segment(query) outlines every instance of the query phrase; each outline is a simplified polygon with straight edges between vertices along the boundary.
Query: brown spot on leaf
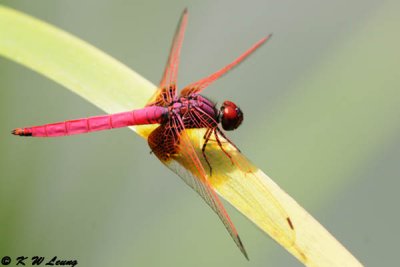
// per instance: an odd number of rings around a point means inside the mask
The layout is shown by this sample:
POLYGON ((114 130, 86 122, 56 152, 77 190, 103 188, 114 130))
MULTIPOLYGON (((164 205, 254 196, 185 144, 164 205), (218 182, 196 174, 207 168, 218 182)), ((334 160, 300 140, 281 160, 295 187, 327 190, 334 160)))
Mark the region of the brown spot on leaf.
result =
POLYGON ((291 229, 294 230, 294 228, 291 220, 288 216, 287 219, 287 221, 291 229))

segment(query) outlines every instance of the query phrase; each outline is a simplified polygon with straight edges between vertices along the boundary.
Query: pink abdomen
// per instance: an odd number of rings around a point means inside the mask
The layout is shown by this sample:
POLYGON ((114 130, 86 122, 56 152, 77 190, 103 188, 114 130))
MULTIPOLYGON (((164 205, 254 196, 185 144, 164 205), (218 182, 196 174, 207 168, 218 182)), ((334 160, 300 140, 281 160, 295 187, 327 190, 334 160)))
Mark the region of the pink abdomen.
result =
POLYGON ((23 128, 17 128, 12 133, 16 135, 24 136, 43 137, 52 137, 79 134, 116 128, 138 125, 162 123, 168 113, 168 108, 156 106, 151 106, 142 109, 119 113, 107 115, 71 120, 38 126, 23 128))

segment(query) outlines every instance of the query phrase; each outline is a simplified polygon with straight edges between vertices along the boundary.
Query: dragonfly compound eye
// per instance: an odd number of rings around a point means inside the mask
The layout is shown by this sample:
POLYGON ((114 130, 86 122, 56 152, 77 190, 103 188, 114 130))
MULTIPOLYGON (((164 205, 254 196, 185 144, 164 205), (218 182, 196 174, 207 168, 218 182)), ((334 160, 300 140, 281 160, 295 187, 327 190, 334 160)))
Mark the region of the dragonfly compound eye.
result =
POLYGON ((221 107, 221 122, 223 129, 228 131, 237 129, 239 127, 243 120, 243 113, 240 108, 230 101, 225 101, 221 107))

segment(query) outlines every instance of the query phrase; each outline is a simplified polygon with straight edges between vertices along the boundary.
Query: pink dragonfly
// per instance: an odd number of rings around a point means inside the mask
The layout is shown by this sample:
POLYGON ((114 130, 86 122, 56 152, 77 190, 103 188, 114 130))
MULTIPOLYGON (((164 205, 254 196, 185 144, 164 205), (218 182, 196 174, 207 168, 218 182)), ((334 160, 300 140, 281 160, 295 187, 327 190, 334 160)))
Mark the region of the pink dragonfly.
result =
MULTIPOLYGON (((44 137, 53 137, 64 136, 138 125, 155 124, 159 125, 148 137, 148 143, 152 151, 159 159, 182 177, 185 182, 197 192, 214 211, 218 215, 236 244, 247 259, 247 254, 236 229, 209 180, 212 175, 214 169, 218 169, 220 162, 210 163, 207 156, 207 143, 216 142, 230 162, 240 167, 240 158, 233 158, 230 152, 224 150, 223 142, 228 142, 238 149, 225 135, 219 126, 220 123, 225 131, 234 130, 239 127, 243 120, 243 113, 237 105, 226 100, 218 110, 212 101, 200 94, 203 90, 242 61, 269 39, 271 35, 267 36, 256 43, 249 49, 231 63, 213 74, 187 86, 178 95, 176 85, 180 53, 188 18, 187 9, 182 15, 175 34, 167 63, 158 89, 144 108, 125 112, 60 122, 38 126, 13 129, 12 134, 21 136, 44 137), (197 153, 187 131, 205 129, 204 140, 201 150, 201 154, 197 153), (175 162, 180 162, 190 172, 181 173, 175 162)), ((293 230, 292 222, 283 210, 282 213, 289 227, 293 230)), ((282 210, 277 201, 271 199, 272 204, 280 211, 282 210)))

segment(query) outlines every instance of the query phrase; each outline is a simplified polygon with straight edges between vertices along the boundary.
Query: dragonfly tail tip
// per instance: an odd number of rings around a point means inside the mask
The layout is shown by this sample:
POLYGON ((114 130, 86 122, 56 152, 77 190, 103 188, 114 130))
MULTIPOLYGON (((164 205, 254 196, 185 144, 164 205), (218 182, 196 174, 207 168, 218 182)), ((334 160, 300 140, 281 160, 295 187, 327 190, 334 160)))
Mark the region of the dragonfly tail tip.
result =
POLYGON ((30 136, 33 135, 29 132, 26 132, 24 129, 20 128, 17 128, 13 130, 10 132, 14 135, 23 136, 30 136))

